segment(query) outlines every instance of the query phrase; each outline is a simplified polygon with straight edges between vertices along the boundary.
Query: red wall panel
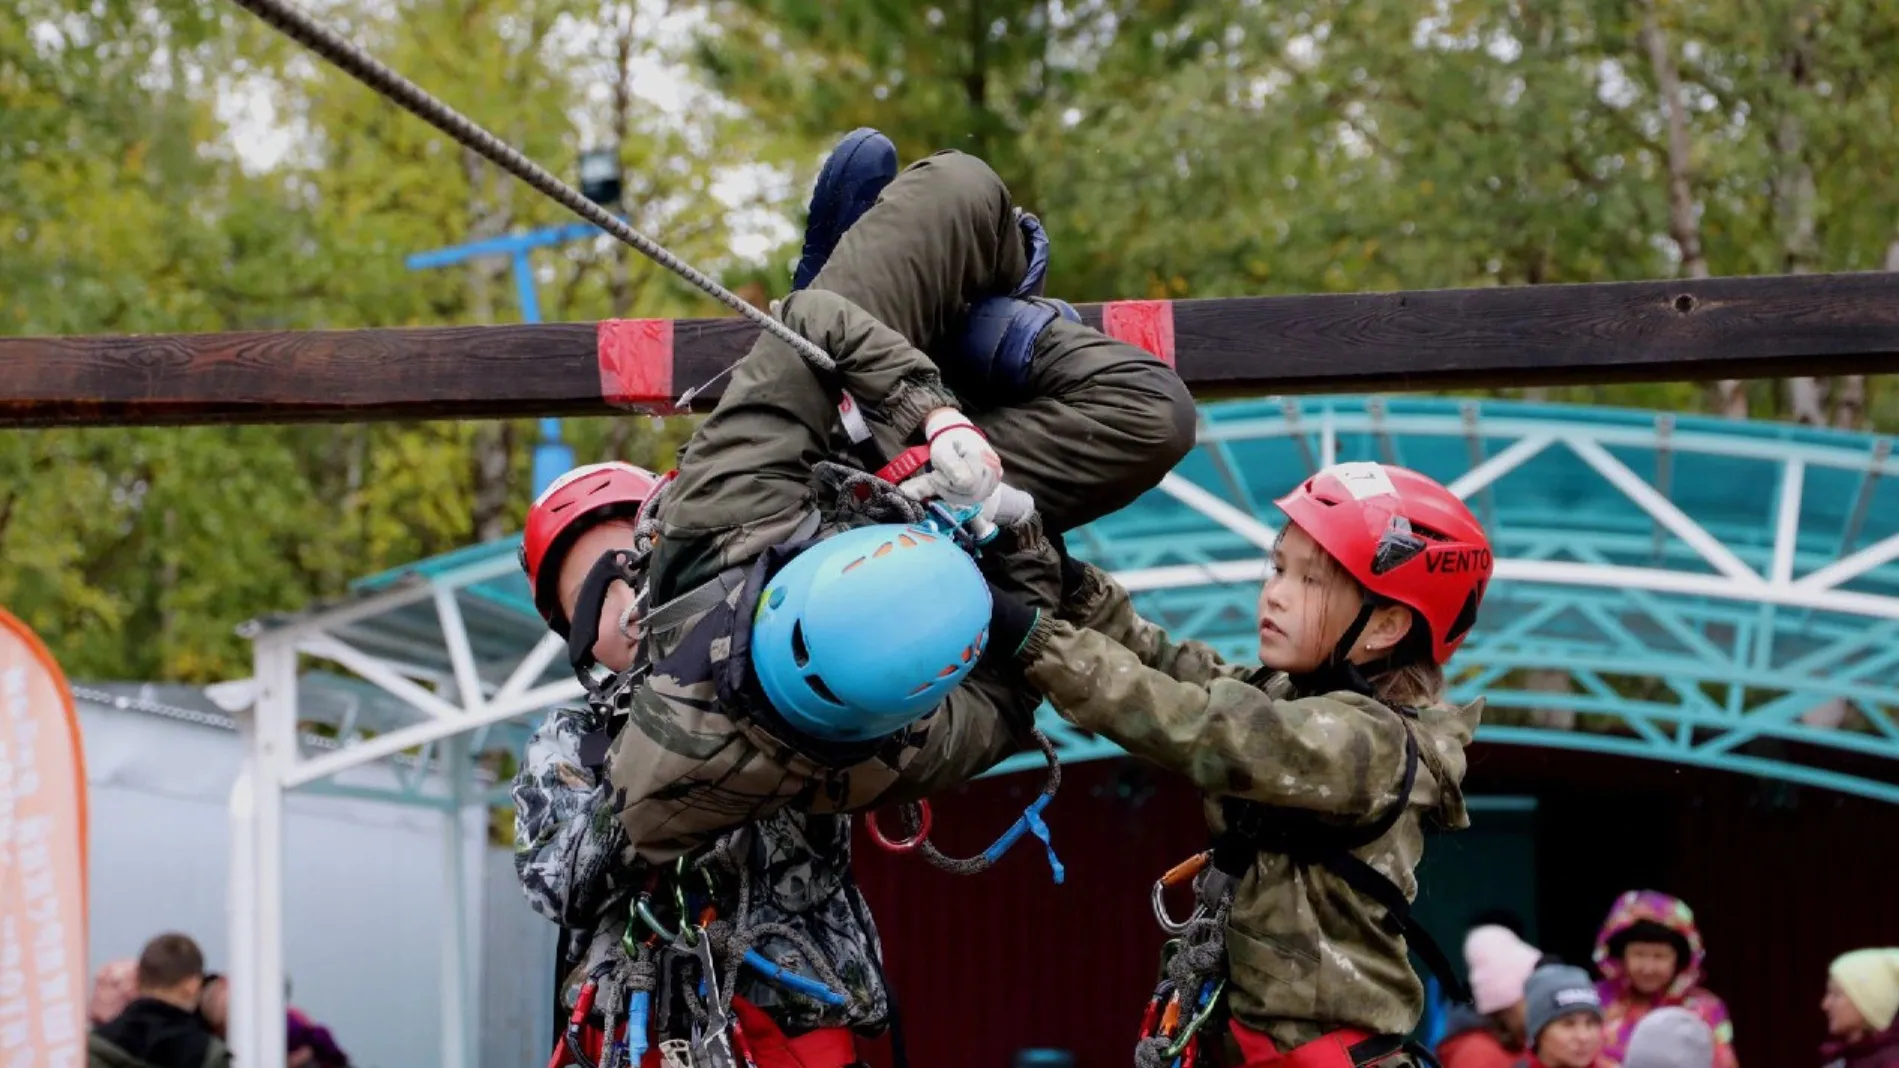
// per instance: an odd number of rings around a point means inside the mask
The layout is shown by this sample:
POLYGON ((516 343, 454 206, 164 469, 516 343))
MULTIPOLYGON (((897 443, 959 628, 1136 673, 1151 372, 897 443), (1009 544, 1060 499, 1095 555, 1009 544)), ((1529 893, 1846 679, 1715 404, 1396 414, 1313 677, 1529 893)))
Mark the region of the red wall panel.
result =
MULTIPOLYGON (((1743 1064, 1776 1067, 1814 1065, 1825 962, 1849 947, 1899 942, 1899 807, 1658 763, 1525 748, 1477 746, 1468 787, 1472 792, 1537 795, 1538 932, 1545 949, 1581 962, 1616 892, 1641 885, 1680 894, 1695 908, 1710 946, 1710 985, 1731 1003, 1743 1064)), ((975 877, 948 876, 915 857, 884 854, 859 832, 857 871, 884 935, 891 978, 902 1004, 911 1063, 919 1068, 1006 1068, 1018 1048, 1055 1047, 1073 1051, 1079 1068, 1122 1068, 1130 1063, 1134 1029, 1156 973, 1161 935, 1148 910, 1152 879, 1206 842, 1197 796, 1177 779, 1128 761, 1073 766, 1047 815, 1068 880, 1054 886, 1039 841, 1025 837, 994 870, 975 877)), ((955 856, 976 853, 1005 828, 1040 787, 1039 775, 1018 775, 968 786, 935 800, 936 841, 955 856)), ((1462 931, 1439 932, 1454 953, 1462 931)), ((889 1065, 888 1049, 877 1048, 872 1060, 889 1065)), ((1493 903, 1471 901, 1472 914, 1493 903)))

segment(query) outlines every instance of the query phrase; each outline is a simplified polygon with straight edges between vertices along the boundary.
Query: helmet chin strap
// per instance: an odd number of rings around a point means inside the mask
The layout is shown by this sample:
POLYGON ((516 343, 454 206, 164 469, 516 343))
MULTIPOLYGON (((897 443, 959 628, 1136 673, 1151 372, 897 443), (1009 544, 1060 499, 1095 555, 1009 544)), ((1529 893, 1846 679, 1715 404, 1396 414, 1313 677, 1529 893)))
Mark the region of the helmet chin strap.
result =
POLYGON ((1347 691, 1372 696, 1373 688, 1363 667, 1350 660, 1350 654, 1379 605, 1373 597, 1365 594, 1357 614, 1323 662, 1312 670, 1288 675, 1297 692, 1307 694, 1347 691))
MULTIPOLYGON (((607 592, 614 582, 619 581, 636 590, 638 555, 627 549, 614 549, 603 553, 590 568, 577 594, 575 609, 568 633, 568 660, 577 677, 590 692, 597 694, 599 685, 592 670, 597 664, 592 649, 598 640, 601 617, 607 592)), ((622 634, 641 603, 637 598, 618 621, 622 634)))

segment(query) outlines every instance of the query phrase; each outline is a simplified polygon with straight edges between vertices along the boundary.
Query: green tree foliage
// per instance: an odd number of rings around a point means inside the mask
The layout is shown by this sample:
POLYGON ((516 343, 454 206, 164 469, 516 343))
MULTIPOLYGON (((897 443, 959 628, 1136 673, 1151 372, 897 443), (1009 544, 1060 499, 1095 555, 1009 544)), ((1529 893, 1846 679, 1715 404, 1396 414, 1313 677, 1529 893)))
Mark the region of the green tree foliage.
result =
MULTIPOLYGON (((215 2, 73 5, 28 0, 0 21, 0 328, 20 335, 379 326, 516 319, 508 265, 417 274, 403 267, 407 253, 567 217, 365 89, 301 55, 234 6, 215 2), (233 98, 267 99, 291 133, 290 153, 257 169, 226 122, 233 98)), ((215 679, 247 672, 246 647, 233 631, 244 619, 341 592, 350 578, 469 543, 478 496, 500 480, 498 531, 518 530, 527 503, 532 421, 403 425, 32 431, 0 434, 0 598, 47 639, 69 672, 80 677, 215 679), (500 468, 487 479, 471 457, 495 449, 500 468)), ((706 195, 716 169, 743 157, 714 116, 685 122, 630 106, 627 124, 615 126, 582 77, 615 86, 649 45, 626 8, 551 1, 332 5, 356 39, 536 156, 569 173, 586 137, 622 143, 635 223, 698 262, 719 266, 727 241, 726 208, 706 195)), ((599 242, 541 255, 543 310, 552 318, 713 314, 708 302, 599 242)), ((566 435, 581 461, 617 456, 664 467, 688 427, 635 419, 570 421, 566 435)))
MULTIPOLYGON (((1246 0, 834 0, 826 5, 770 0, 329 0, 321 10, 376 54, 563 174, 593 145, 617 145, 627 169, 626 209, 633 224, 760 299, 784 289, 790 248, 751 261, 732 251, 739 222, 791 218, 825 146, 847 128, 870 123, 893 133, 907 159, 944 146, 981 152, 1048 224, 1057 245, 1052 288, 1078 300, 1529 284, 1898 266, 1899 190, 1892 185, 1899 22, 1848 0, 1317 0, 1293 6, 1246 0), (1670 115, 1682 126, 1685 155, 1670 146, 1670 115)), ((297 49, 225 0, 15 0, 0 18, 0 332, 62 334, 507 322, 519 315, 505 262, 411 273, 408 253, 567 219, 564 212, 297 49), (242 104, 268 103, 286 152, 261 154, 242 104)), ((517 528, 527 503, 532 420, 475 423, 19 432, 0 435, 0 600, 43 633, 75 675, 206 680, 247 671, 236 623, 341 591, 352 577, 517 528)), ((718 313, 706 300, 623 248, 603 240, 537 254, 542 308, 549 319, 718 313)), ((565 430, 581 461, 614 455, 664 467, 689 426, 632 418, 570 421, 565 430)), ((1552 390, 1551 397, 1694 411, 1710 402, 1698 384, 1552 390)), ((1837 417, 1861 411, 1880 429, 1899 427, 1899 395, 1820 384, 1837 417)), ((1756 382, 1743 389, 1755 416, 1790 415, 1791 390, 1756 382)))

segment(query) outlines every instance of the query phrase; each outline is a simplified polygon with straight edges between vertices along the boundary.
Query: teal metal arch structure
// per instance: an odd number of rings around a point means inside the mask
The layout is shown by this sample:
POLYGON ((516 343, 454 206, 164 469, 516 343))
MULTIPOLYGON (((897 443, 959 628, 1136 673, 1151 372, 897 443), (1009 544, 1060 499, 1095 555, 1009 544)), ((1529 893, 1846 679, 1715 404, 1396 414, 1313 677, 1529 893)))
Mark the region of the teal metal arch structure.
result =
MULTIPOLYGON (((1411 467, 1444 482, 1468 502, 1492 534, 1498 568, 1478 624, 1451 666, 1454 697, 1487 699, 1483 740, 1640 757, 1755 774, 1899 803, 1899 486, 1887 476, 1891 439, 1824 430, 1604 408, 1436 398, 1324 397, 1215 404, 1203 407, 1198 446, 1155 492, 1070 537, 1071 549, 1117 575, 1145 617, 1246 660, 1255 646, 1254 602, 1279 517, 1272 498, 1333 461, 1374 460, 1411 467)), ((1070 761, 1115 752, 1110 744, 1045 719, 1070 761)))
MULTIPOLYGON (((1498 569, 1478 624, 1451 667, 1456 698, 1488 700, 1480 739, 1668 761, 1786 780, 1899 803, 1899 478, 1889 477, 1891 439, 1852 433, 1617 409, 1447 398, 1342 396, 1222 402, 1202 407, 1198 447, 1157 487, 1128 508, 1069 535, 1071 550, 1115 574, 1150 619, 1243 661, 1253 656, 1255 596, 1278 521, 1272 498, 1329 462, 1373 459, 1423 470, 1465 497, 1493 534, 1498 569)), ((282 770, 285 787, 322 789, 336 769, 455 738, 470 754, 520 749, 531 712, 579 696, 557 641, 545 637, 513 559, 517 538, 469 547, 358 581, 349 599, 252 625, 258 645, 344 669, 305 671, 287 714, 304 723, 321 707, 349 708, 338 747, 294 759, 282 770)), ((1120 755, 1114 744, 1069 727, 1044 707, 1039 720, 1069 762, 1120 755)), ((1023 753, 991 774, 1033 767, 1041 757, 1023 753)))

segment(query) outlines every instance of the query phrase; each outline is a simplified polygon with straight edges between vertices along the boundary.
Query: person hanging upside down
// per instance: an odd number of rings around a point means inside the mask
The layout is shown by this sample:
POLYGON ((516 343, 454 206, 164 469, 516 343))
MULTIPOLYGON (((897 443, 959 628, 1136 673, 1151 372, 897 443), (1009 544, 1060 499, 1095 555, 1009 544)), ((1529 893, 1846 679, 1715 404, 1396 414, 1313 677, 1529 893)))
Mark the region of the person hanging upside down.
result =
MULTIPOLYGON (((835 409, 812 373, 789 349, 761 343, 683 457, 678 477, 651 507, 661 551, 635 537, 627 501, 601 535, 579 534, 527 565, 539 600, 559 598, 549 624, 568 627, 572 658, 620 670, 652 629, 660 654, 640 686, 597 690, 588 721, 546 726, 536 740, 549 756, 522 773, 544 797, 566 796, 566 811, 519 825, 521 857, 523 882, 545 910, 595 928, 589 959, 607 954, 641 868, 697 850, 724 829, 750 826, 755 911, 804 933, 850 991, 846 1006, 827 1006, 742 972, 733 1002, 758 1065, 844 1065, 855 1058, 847 1028, 874 1035, 889 1018, 874 924, 850 877, 850 827, 842 810, 922 795, 980 772, 1019 746, 1039 697, 980 670, 959 672, 875 722, 857 716, 858 739, 817 738, 789 725, 794 720, 820 734, 840 725, 837 704, 792 703, 766 732, 747 713, 802 665, 780 656, 772 682, 752 678, 738 710, 709 672, 721 626, 736 638, 750 612, 718 613, 724 597, 655 608, 646 565, 656 558, 743 561, 749 539, 797 498, 813 512, 812 464, 824 456, 835 409), (776 778, 832 776, 823 788, 751 797, 725 780, 687 804, 626 790, 659 767, 751 746, 751 768, 784 764, 776 778), (602 727, 623 712, 639 729, 618 732, 604 783, 591 773, 602 727), (751 502, 716 474, 747 463, 766 474, 751 502), (854 795, 834 765, 852 759, 888 786, 854 795), (667 666, 697 660, 698 690, 683 693, 667 666), (632 826, 665 830, 640 842, 627 834, 632 826), (645 823, 656 805, 673 805, 667 818, 645 823)), ((867 156, 895 159, 875 132, 858 131, 834 154, 818 184, 799 282, 844 277, 844 291, 877 305, 912 270, 913 314, 966 395, 989 403, 977 418, 1016 440, 1031 430, 1093 437, 1095 446, 1049 450, 1095 464, 1048 496, 1072 502, 1068 523, 1091 517, 1086 509, 1117 506, 1152 485, 1192 444, 1191 402, 1172 372, 1137 349, 1084 336, 1055 344, 1048 326, 1071 310, 1026 295, 1046 263, 1038 223, 1013 211, 995 175, 969 157, 936 157, 896 180, 852 168, 867 156), (931 293, 955 272, 922 272, 934 256, 1022 295, 986 298, 981 277, 945 300, 931 293), (912 260, 890 253, 891 243, 910 245, 912 260), (861 217, 886 183, 885 203, 861 217), (949 232, 960 225, 976 232, 969 241, 949 232), (846 267, 873 281, 857 288, 846 267), (1013 406, 1015 426, 995 412, 1013 406)), ((936 410, 941 462, 906 482, 911 493, 979 503, 1005 530, 985 551, 980 573, 915 529, 896 532, 908 578, 928 586, 939 612, 988 623, 988 582, 1053 608, 1060 577, 1027 493, 982 481, 987 451, 946 412, 936 410)), ((833 346, 852 394, 868 403, 883 439, 894 444, 891 392, 876 392, 877 375, 949 400, 933 367, 854 306, 801 296, 789 299, 791 323, 808 304, 842 313, 855 346, 833 346)), ((579 480, 537 504, 536 515, 574 514, 603 500, 579 480)), ((823 639, 820 595, 792 627, 814 645, 823 639)), ((848 536, 820 540, 790 561, 807 569, 848 536)), ((823 522, 827 533, 864 517, 833 512, 795 524, 823 522)), ((768 670, 775 664, 727 652, 726 665, 768 670)), ((879 679, 834 677, 835 684, 859 695, 879 679)), ((876 584, 843 602, 854 611, 878 600, 876 584)), ((651 502, 654 488, 628 477, 621 490, 651 502)), ((888 583, 892 572, 880 565, 859 570, 888 583)))
POLYGON ((845 813, 923 797, 976 775, 1021 745, 1038 698, 1018 681, 990 669, 1060 596, 1056 554, 1042 530, 1060 532, 1120 507, 1151 487, 1194 445, 1193 401, 1175 372, 1143 350, 1081 325, 1070 307, 1038 297, 1048 247, 1038 220, 1014 210, 1006 186, 982 160, 947 150, 910 165, 833 242, 816 241, 823 265, 780 305, 780 319, 834 358, 837 370, 822 379, 787 343, 765 335, 736 367, 724 395, 682 450, 676 476, 654 502, 643 654, 652 674, 628 699, 629 726, 616 741, 607 766, 632 851, 649 862, 666 863, 722 832, 786 806, 845 813), (982 574, 950 538, 917 539, 890 523, 865 528, 875 509, 920 514, 917 498, 981 512, 1004 532, 983 552, 982 574), (832 460, 852 459, 869 471, 912 445, 926 445, 929 467, 883 498, 832 460), (983 575, 1020 593, 998 620, 983 575), (870 441, 852 443, 839 406, 867 416, 870 441))
POLYGON ((1133 755, 1183 773, 1206 793, 1214 840, 1198 889, 1203 912, 1189 922, 1152 1011, 1166 1027, 1150 1027, 1136 1055, 1140 1064, 1170 1064, 1186 1030, 1213 1017, 1223 997, 1239 1064, 1265 1065, 1287 1056, 1304 1068, 1349 1068, 1397 1055, 1423 1009, 1423 987, 1407 961, 1407 939, 1449 986, 1453 976, 1408 913, 1427 820, 1452 829, 1469 823, 1460 783, 1482 702, 1462 708, 1447 702, 1443 666, 1470 630, 1492 571, 1486 533, 1464 505, 1439 483, 1409 470, 1372 463, 1346 463, 1319 471, 1276 502, 1286 516, 1258 602, 1259 667, 1227 664, 1206 644, 1176 640, 1136 614, 1127 592, 1094 567, 1071 561, 1070 593, 1058 617, 1044 615, 1030 632, 1016 663, 1066 720, 1116 741, 1133 755))
MULTIPOLYGON (((757 874, 751 908, 761 921, 790 926, 816 947, 849 996, 842 1006, 790 995, 749 968, 741 972, 733 1003, 764 1068, 776 1065, 847 1065, 855 1060, 853 1029, 876 1034, 890 1021, 877 929, 852 875, 849 820, 787 809, 755 823, 744 859, 757 874), (773 1059, 769 1052, 780 1045, 798 1060, 773 1059)), ((600 774, 613 724, 611 707, 595 699, 582 708, 555 710, 529 739, 514 785, 516 871, 534 909, 573 933, 563 965, 562 1003, 571 1012, 587 980, 620 948, 638 883, 634 868, 621 862, 626 839, 614 816, 609 786, 600 774)), ((545 489, 527 514, 521 557, 535 603, 552 631, 565 639, 590 636, 592 661, 615 673, 632 667, 635 591, 618 581, 603 592, 591 628, 575 631, 573 621, 587 573, 601 555, 633 548, 634 518, 660 480, 652 473, 630 464, 610 462, 576 468, 545 489)), ((581 1032, 578 1055, 599 1062, 602 1021, 597 1018, 581 1032)), ((758 948, 768 958, 781 959, 797 948, 784 939, 765 939, 758 948)))

